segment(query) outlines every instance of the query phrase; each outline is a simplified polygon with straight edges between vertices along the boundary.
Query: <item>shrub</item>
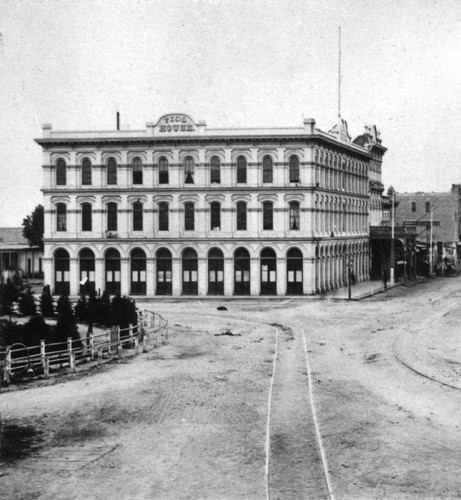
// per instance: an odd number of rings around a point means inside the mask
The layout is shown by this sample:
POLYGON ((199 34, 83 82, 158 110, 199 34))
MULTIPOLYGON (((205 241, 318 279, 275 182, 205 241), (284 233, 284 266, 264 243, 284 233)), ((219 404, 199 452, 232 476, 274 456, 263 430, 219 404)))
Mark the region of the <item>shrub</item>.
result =
POLYGON ((77 320, 82 322, 88 320, 88 303, 86 299, 85 295, 81 295, 75 307, 75 316, 77 320))
POLYGON ((43 289, 42 295, 40 297, 40 308, 41 312, 44 317, 54 317, 54 308, 53 299, 51 294, 49 285, 45 285, 43 289))
POLYGON ((57 308, 57 323, 53 335, 53 342, 66 342, 68 337, 70 337, 75 340, 80 338, 73 310, 70 302, 68 296, 62 296, 58 299, 57 308))
POLYGON ((19 298, 19 310, 23 316, 34 316, 37 314, 35 301, 32 293, 30 287, 26 287, 24 292, 20 293, 19 298))
POLYGON ((11 316, 13 303, 18 299, 18 288, 8 280, 6 284, 0 284, 0 315, 7 315, 11 316))
POLYGON ((49 341, 51 337, 51 329, 42 316, 37 315, 32 317, 24 326, 23 330, 23 343, 27 346, 39 346, 41 340, 49 341))
POLYGON ((115 324, 113 320, 112 313, 110 298, 107 292, 103 292, 102 296, 97 299, 96 313, 96 317, 95 322, 102 324, 109 327, 115 324))

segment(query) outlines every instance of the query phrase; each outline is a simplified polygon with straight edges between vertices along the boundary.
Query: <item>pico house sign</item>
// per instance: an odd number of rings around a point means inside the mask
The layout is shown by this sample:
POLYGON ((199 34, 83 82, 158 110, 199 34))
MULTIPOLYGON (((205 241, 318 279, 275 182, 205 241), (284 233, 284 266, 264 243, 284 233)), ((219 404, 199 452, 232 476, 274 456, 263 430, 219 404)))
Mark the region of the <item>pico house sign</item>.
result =
POLYGON ((162 135, 163 134, 167 135, 174 134, 192 133, 197 132, 197 126, 189 116, 182 114, 169 114, 161 117, 158 122, 156 128, 157 133, 162 135))

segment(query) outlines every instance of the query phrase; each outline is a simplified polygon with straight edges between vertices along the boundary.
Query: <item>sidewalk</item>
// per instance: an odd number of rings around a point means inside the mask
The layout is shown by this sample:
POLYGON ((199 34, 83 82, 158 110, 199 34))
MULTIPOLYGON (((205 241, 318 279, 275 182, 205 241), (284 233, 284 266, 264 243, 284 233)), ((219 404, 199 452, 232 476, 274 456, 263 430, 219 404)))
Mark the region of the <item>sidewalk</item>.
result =
MULTIPOLYGON (((383 293, 384 291, 383 282, 380 280, 374 280, 372 281, 367 281, 361 282, 351 286, 351 300, 359 300, 365 298, 370 297, 378 293, 383 293)), ((348 300, 348 288, 347 286, 328 292, 323 296, 328 299, 341 300, 348 300)), ((388 289, 398 286, 400 286, 401 282, 395 282, 393 286, 388 283, 388 289)))

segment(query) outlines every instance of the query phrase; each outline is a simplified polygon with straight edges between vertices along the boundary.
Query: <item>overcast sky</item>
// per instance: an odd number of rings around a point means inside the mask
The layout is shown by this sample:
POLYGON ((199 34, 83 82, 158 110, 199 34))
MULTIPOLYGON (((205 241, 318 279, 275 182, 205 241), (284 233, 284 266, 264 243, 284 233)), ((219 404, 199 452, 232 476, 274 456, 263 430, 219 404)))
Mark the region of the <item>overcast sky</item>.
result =
POLYGON ((41 149, 32 139, 41 136, 41 124, 50 122, 55 130, 114 130, 116 110, 120 110, 122 128, 143 129, 147 121, 155 121, 166 112, 184 112, 197 121, 206 120, 208 127, 245 126, 300 126, 304 117, 315 117, 318 126, 327 131, 337 122, 338 25, 342 27, 342 116, 347 120, 352 138, 362 133, 364 124, 376 124, 388 151, 384 157, 383 178, 387 188, 392 183, 398 191, 448 191, 453 183, 461 183, 461 1, 455 0, 318 1, 310 0, 105 0, 0 0, 0 226, 18 226, 42 199, 41 149))

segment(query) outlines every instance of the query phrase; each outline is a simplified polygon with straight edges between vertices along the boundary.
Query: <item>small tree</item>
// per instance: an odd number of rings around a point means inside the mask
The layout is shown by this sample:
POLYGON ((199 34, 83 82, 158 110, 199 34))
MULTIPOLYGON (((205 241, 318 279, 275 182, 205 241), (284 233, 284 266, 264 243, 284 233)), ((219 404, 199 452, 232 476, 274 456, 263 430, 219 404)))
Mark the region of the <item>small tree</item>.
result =
POLYGON ((44 320, 43 316, 36 315, 31 317, 28 322, 24 326, 24 337, 23 337, 25 345, 30 346, 36 346, 40 345, 41 340, 50 341, 50 327, 44 320))
POLYGON ((0 315, 9 315, 11 320, 12 308, 13 304, 18 298, 18 291, 17 287, 8 280, 6 284, 0 284, 0 315))
POLYGON ((40 297, 40 308, 41 312, 44 317, 54 317, 54 308, 53 299, 51 294, 49 285, 45 285, 43 289, 42 295, 40 297))
POLYGON ((54 333, 54 342, 66 342, 68 337, 75 339, 80 339, 77 326, 76 321, 69 298, 66 296, 62 296, 58 299, 57 310, 57 322, 54 333))
POLYGON ((82 322, 86 322, 88 319, 88 303, 86 299, 85 295, 82 294, 79 299, 75 307, 75 316, 77 320, 78 321, 82 322))
POLYGON ((34 210, 31 215, 27 216, 23 221, 23 235, 28 241, 30 246, 38 246, 42 252, 43 250, 44 219, 44 209, 42 205, 38 205, 34 210))
POLYGON ((112 311, 110 298, 107 292, 105 290, 100 298, 97 299, 96 316, 96 322, 100 323, 108 327, 115 325, 112 316, 112 311))
POLYGON ((31 287, 27 287, 24 292, 19 295, 19 310, 23 316, 34 316, 37 314, 35 300, 30 288, 31 287))

